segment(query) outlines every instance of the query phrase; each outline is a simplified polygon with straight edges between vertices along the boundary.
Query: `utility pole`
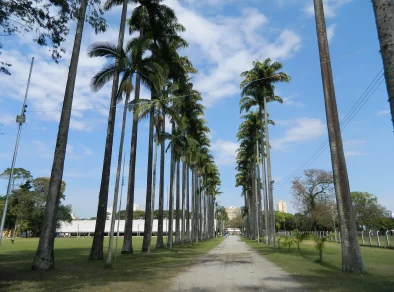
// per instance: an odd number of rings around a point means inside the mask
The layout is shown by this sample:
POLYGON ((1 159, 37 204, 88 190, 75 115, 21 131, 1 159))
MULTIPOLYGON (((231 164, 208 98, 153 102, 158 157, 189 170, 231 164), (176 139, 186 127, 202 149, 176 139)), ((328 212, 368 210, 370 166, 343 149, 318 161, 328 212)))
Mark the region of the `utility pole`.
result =
POLYGON ((337 202, 341 234, 342 236, 342 270, 347 271, 363 273, 365 269, 361 254, 357 236, 355 221, 353 215, 346 163, 344 154, 336 100, 331 65, 324 13, 323 0, 314 0, 315 17, 321 68, 322 79, 328 131, 332 165, 337 202))
POLYGON ((29 75, 26 90, 23 104, 21 112, 21 115, 17 115, 16 120, 17 123, 19 124, 18 129, 17 137, 16 139, 14 151, 9 178, 8 183, 5 204, 3 210, 2 218, 0 226, 0 247, 1 245, 3 232, 6 216, 8 204, 8 201, 11 189, 14 170, 17 155, 19 143, 22 127, 26 120, 25 115, 27 104, 26 104, 28 93, 34 61, 34 57, 32 57, 32 58, 29 75))

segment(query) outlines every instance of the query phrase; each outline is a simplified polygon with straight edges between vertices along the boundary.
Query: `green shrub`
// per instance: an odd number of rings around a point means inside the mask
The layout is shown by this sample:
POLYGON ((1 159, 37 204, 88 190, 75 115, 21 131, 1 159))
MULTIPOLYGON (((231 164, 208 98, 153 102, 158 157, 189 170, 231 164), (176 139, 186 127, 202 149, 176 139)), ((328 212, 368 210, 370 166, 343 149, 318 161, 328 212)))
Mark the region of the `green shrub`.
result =
POLYGON ((280 244, 283 238, 283 237, 278 236, 277 238, 276 236, 276 240, 277 246, 280 250, 280 244))
POLYGON ((294 243, 295 245, 295 240, 291 237, 290 236, 286 236, 284 237, 284 241, 283 245, 288 247, 288 248, 290 252, 290 248, 294 243))
POLYGON ((307 240, 310 236, 311 235, 307 232, 301 232, 297 229, 292 232, 292 233, 294 240, 297 245, 299 252, 300 250, 300 243, 305 240, 307 240))
POLYGON ((324 249, 325 247, 325 243, 327 239, 326 237, 321 237, 315 236, 314 238, 315 246, 319 253, 319 257, 317 261, 320 262, 322 262, 322 258, 324 249))

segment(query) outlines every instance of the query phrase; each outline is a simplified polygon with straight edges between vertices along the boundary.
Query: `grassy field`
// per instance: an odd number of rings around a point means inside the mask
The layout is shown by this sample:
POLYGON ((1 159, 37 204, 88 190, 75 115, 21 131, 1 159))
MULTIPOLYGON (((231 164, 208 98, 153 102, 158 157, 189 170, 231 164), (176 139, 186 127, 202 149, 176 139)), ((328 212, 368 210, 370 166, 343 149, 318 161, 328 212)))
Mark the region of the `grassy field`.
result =
MULTIPOLYGON (((0 249, 0 291, 15 291, 19 290, 38 291, 68 291, 72 290, 85 291, 152 291, 163 291, 163 288, 170 285, 170 279, 195 262, 200 254, 205 253, 219 244, 224 238, 211 239, 205 242, 191 245, 177 246, 171 251, 167 249, 153 249, 150 257, 140 252, 142 243, 142 237, 133 237, 133 245, 135 253, 131 255, 118 255, 111 268, 104 268, 104 261, 88 261, 92 238, 78 238, 56 239, 55 244, 55 259, 56 265, 54 270, 49 272, 34 272, 30 270, 35 251, 38 243, 38 239, 17 239, 13 246, 8 238, 4 240, 0 249)), ((107 239, 103 250, 107 251, 107 239)), ((157 242, 154 237, 152 243, 157 242)))
POLYGON ((301 255, 296 247, 292 247, 290 252, 284 246, 276 252, 270 247, 264 244, 256 244, 258 242, 243 238, 243 240, 272 262, 276 264, 297 278, 308 289, 314 291, 375 291, 377 292, 394 291, 394 250, 378 248, 361 247, 362 254, 367 271, 365 275, 347 273, 341 272, 341 245, 334 243, 326 243, 326 248, 323 254, 323 263, 317 263, 318 253, 312 241, 307 241, 301 244, 301 255))

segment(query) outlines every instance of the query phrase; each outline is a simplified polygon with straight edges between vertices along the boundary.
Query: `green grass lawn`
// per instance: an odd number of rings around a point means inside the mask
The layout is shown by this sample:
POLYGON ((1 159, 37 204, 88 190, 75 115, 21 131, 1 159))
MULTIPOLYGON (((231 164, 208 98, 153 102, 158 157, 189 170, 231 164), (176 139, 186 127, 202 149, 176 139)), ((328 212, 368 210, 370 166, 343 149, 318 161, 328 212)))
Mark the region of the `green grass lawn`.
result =
POLYGON ((288 249, 283 247, 274 252, 273 248, 263 244, 256 244, 258 242, 243 238, 243 240, 272 262, 276 264, 291 274, 301 282, 308 289, 314 291, 378 291, 376 292, 394 291, 394 250, 379 248, 361 247, 362 256, 366 267, 367 273, 363 275, 341 272, 341 245, 336 243, 331 243, 327 242, 325 250, 323 254, 323 263, 317 263, 318 253, 312 241, 307 241, 301 244, 301 255, 298 250, 294 245, 289 253, 288 249))
MULTIPOLYGON (((85 291, 152 291, 161 291, 170 285, 170 279, 195 262, 201 254, 205 253, 219 244, 224 238, 212 239, 202 243, 189 244, 184 246, 175 246, 172 251, 168 249, 152 249, 152 253, 149 257, 144 253, 140 252, 142 244, 142 237, 133 237, 133 245, 135 253, 131 255, 122 255, 118 252, 117 259, 113 260, 111 268, 104 268, 104 261, 88 261, 92 238, 71 238, 55 240, 55 269, 49 272, 39 272, 30 270, 32 262, 38 243, 38 239, 17 239, 13 245, 8 239, 3 240, 0 250, 0 291, 16 291, 20 290, 37 291, 68 291, 72 290, 85 291)), ((108 243, 106 238, 104 249, 106 255, 108 243)), ((156 238, 153 238, 152 243, 156 244, 156 238)), ((117 250, 121 249, 122 239, 117 250)))

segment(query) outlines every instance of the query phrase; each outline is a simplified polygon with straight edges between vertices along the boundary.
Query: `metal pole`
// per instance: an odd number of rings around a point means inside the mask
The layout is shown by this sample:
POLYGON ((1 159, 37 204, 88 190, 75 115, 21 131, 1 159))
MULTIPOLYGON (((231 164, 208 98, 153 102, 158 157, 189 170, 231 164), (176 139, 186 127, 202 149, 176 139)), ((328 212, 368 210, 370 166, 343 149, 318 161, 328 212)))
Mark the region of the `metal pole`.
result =
POLYGON ((125 152, 124 155, 123 163, 122 178, 122 184, 121 188, 120 199, 118 213, 118 219, 117 230, 117 234, 115 248, 115 253, 114 258, 116 259, 117 250, 118 244, 119 233, 120 215, 121 208, 122 202, 122 195, 124 183, 124 176, 125 158, 125 152))
POLYGON ((1 246, 3 230, 5 222, 8 204, 9 195, 11 190, 12 181, 15 164, 17 155, 20 137, 21 132, 22 128, 22 124, 25 123, 25 108, 27 107, 26 103, 27 99, 31 76, 33 66, 34 62, 34 57, 32 57, 32 58, 29 75, 26 90, 23 104, 21 112, 21 115, 18 115, 16 119, 17 123, 19 123, 18 130, 14 151, 10 173, 8 183, 6 195, 6 199, 3 211, 2 218, 0 226, 0 246, 1 246))

